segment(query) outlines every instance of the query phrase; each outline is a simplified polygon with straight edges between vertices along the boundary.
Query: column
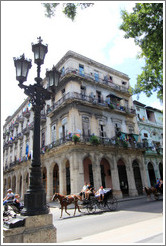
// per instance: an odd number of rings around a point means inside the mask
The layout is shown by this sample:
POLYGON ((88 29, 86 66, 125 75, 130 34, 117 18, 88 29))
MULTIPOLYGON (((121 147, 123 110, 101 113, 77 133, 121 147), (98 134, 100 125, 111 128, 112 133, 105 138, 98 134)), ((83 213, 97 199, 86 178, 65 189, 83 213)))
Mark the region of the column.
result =
POLYGON ((123 197, 120 187, 119 176, 118 171, 117 164, 115 156, 112 156, 112 165, 110 165, 111 170, 112 186, 113 193, 117 198, 121 198, 123 197))
POLYGON ((141 160, 141 163, 143 163, 139 165, 140 169, 141 176, 142 180, 142 183, 143 187, 148 187, 146 186, 150 187, 150 182, 148 170, 148 167, 143 157, 141 160))
POLYGON ((48 202, 50 202, 53 195, 53 168, 48 162, 47 171, 47 185, 46 200, 48 202))
POLYGON ((22 174, 22 186, 21 199, 24 199, 24 195, 26 192, 26 173, 22 171, 21 176, 22 174))
POLYGON ((99 156, 96 155, 96 153, 94 153, 92 163, 93 176, 94 184, 95 189, 98 190, 102 183, 101 178, 101 172, 100 163, 99 156))
POLYGON ((132 165, 131 161, 129 158, 128 163, 130 164, 126 165, 127 178, 128 180, 129 192, 129 196, 138 196, 138 192, 136 188, 134 176, 132 165))
POLYGON ((65 165, 60 159, 59 164, 60 162, 59 169, 59 193, 64 194, 66 194, 66 172, 65 165))

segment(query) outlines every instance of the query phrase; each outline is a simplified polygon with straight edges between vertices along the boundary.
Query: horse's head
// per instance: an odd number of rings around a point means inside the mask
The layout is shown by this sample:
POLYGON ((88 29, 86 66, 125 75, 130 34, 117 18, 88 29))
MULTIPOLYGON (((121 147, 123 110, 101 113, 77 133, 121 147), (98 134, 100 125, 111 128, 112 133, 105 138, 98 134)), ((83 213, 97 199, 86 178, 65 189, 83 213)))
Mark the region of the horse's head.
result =
POLYGON ((52 198, 52 201, 54 201, 58 198, 59 194, 57 193, 55 193, 52 198))

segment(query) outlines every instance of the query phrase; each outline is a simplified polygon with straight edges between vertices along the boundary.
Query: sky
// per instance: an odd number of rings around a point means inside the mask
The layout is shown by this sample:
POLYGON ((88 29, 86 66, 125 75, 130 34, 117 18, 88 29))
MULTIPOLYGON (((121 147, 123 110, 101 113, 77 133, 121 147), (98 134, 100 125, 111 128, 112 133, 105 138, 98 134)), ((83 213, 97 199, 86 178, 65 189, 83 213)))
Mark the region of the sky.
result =
MULTIPOLYGON (((61 5, 57 8, 55 17, 51 18, 45 17, 44 8, 40 1, 1 1, 1 123, 3 127, 6 117, 13 114, 27 97, 24 93, 18 86, 13 59, 13 57, 19 57, 24 53, 26 58, 32 59, 32 67, 29 72, 26 84, 33 84, 36 73, 37 68, 33 61, 33 55, 31 43, 37 43, 37 37, 41 36, 44 44, 48 44, 48 52, 46 55, 44 63, 41 68, 41 77, 44 78, 46 69, 51 69, 65 54, 68 50, 72 50, 78 53, 101 63, 128 75, 130 79, 130 85, 135 86, 137 75, 141 73, 141 68, 144 64, 143 60, 137 59, 140 49, 135 44, 133 39, 124 39, 124 32, 118 28, 122 22, 120 11, 124 9, 130 12, 135 5, 135 1, 96 1, 94 6, 83 10, 79 10, 77 16, 73 22, 64 15, 61 10, 61 5)), ((155 93, 149 99, 142 92, 139 97, 139 101, 149 106, 161 109, 163 108, 155 93)), ((133 96, 133 100, 137 100, 137 96, 133 96)))

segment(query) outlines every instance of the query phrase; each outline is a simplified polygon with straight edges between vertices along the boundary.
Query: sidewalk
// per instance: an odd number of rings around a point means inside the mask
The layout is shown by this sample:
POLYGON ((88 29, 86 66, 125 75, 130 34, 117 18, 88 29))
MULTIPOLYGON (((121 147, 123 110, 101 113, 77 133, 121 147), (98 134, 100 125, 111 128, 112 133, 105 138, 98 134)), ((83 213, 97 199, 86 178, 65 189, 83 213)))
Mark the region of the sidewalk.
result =
MULTIPOLYGON (((73 244, 79 245, 83 245, 87 244, 88 245, 92 244, 99 245, 106 245, 106 244, 110 245, 115 243, 120 244, 139 243, 139 241, 159 235, 163 234, 163 216, 162 214, 157 217, 158 218, 151 219, 147 221, 140 222, 126 226, 100 233, 86 237, 76 240, 67 242, 68 245, 75 245, 73 244)), ((161 240, 161 235, 158 243, 164 243, 163 238, 163 236, 161 240)), ((60 244, 62 244, 62 245, 67 243, 65 242, 60 244)))

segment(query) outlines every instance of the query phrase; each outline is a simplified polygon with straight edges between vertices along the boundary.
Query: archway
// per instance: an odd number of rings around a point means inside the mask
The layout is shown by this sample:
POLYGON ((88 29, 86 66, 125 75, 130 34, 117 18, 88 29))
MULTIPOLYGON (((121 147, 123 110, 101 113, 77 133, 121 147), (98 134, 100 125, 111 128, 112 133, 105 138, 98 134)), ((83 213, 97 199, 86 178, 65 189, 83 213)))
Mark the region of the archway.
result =
POLYGON ((142 195, 143 193, 143 189, 141 175, 139 165, 137 161, 135 159, 132 164, 134 176, 136 188, 138 192, 138 195, 142 195))
POLYGON ((45 166, 43 169, 43 186, 45 190, 46 194, 47 192, 47 170, 45 166))
POLYGON ((109 162, 104 158, 103 158, 100 163, 101 175, 102 186, 106 188, 111 188, 112 186, 111 174, 109 162))
POLYGON ((67 159, 66 166, 66 193, 69 194, 71 193, 70 176, 70 164, 68 160, 67 159))
POLYGON ((149 162, 148 165, 148 170, 150 182, 151 186, 154 186, 156 183, 156 179, 154 170, 153 166, 151 162, 149 162))
POLYGON ((163 180, 163 165, 160 161, 159 166, 159 170, 161 179, 163 180))
POLYGON ((57 164, 57 162, 54 166, 53 171, 53 194, 56 193, 60 192, 59 191, 59 168, 57 164))
POLYGON ((92 163, 90 159, 91 158, 86 157, 83 162, 84 172, 84 182, 89 183, 93 186, 94 186, 93 173, 92 167, 92 163))
POLYGON ((119 177, 120 184, 120 188, 121 190, 123 195, 127 195, 129 194, 128 183, 126 169, 125 163, 120 159, 117 164, 119 177))

